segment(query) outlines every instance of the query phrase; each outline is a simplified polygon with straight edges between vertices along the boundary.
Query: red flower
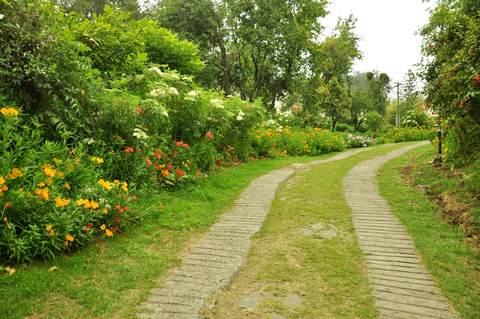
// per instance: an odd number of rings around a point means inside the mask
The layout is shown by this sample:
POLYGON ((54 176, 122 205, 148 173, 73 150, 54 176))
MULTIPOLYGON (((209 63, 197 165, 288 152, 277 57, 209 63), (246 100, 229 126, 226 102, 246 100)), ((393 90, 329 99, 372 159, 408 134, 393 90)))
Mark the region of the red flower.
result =
POLYGON ((117 221, 115 222, 120 222, 121 219, 117 216, 115 220, 117 221))
POLYGON ((93 227, 93 223, 89 223, 87 226, 88 229, 91 229, 93 227))
POLYGON ((200 173, 200 170, 197 170, 196 173, 196 178, 199 178, 200 174, 199 176, 200 173))
POLYGON ((178 169, 176 170, 177 174, 177 177, 180 178, 184 175, 184 172, 182 170, 178 169))
POLYGON ((220 165, 221 161, 221 159, 217 159, 216 162, 217 165, 220 165))
POLYGON ((255 161, 255 160, 252 156, 251 159, 254 163, 255 161))
POLYGON ((125 205, 123 209, 125 210, 123 211, 128 211, 128 209, 125 205))
POLYGON ((137 152, 141 152, 141 149, 139 148, 138 147, 137 152))
POLYGON ((122 206, 118 205, 116 207, 117 210, 121 209, 121 207, 122 206))
POLYGON ((137 198, 135 195, 133 196, 132 197, 133 200, 137 200, 137 198))
POLYGON ((131 153, 129 152, 133 153, 134 151, 132 147, 127 147, 125 151, 127 153, 131 153))
POLYGON ((148 157, 146 158, 146 162, 148 165, 152 165, 152 163, 148 157))
POLYGON ((206 134, 206 136, 210 138, 211 140, 213 137, 213 135, 209 130, 206 134))
POLYGON ((122 209, 119 210, 120 213, 124 213, 124 210, 122 209))
POLYGON ((175 150, 173 157, 176 158, 177 156, 177 152, 175 150))
POLYGON ((126 196, 126 199, 130 199, 130 196, 126 196))
POLYGON ((159 205, 159 211, 161 212, 163 207, 161 206, 163 205, 159 205))
POLYGON ((173 167, 170 161, 167 165, 167 169, 170 171, 173 170, 173 167))
POLYGON ((142 113, 143 111, 141 108, 137 107, 136 109, 138 113, 142 113))

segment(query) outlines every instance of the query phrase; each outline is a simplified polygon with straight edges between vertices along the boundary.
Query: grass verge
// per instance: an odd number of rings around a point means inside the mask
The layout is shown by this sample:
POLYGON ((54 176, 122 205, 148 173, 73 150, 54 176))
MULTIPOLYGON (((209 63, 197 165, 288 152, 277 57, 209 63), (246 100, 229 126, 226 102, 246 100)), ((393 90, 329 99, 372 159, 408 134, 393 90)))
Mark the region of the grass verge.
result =
POLYGON ((343 196, 342 180, 351 168, 361 162, 387 153, 406 144, 373 149, 343 160, 320 164, 311 168, 299 167, 293 177, 281 186, 262 230, 252 238, 253 245, 245 267, 229 288, 216 294, 217 306, 212 310, 204 308, 204 318, 270 318, 270 314, 274 312, 287 318, 377 318, 378 314, 371 294, 366 272, 366 264, 358 243, 352 220, 351 211, 343 196), (256 309, 241 309, 237 307, 239 299, 254 292, 260 293, 263 297, 256 309), (302 304, 298 306, 288 306, 284 299, 291 293, 302 297, 302 304), (323 232, 335 231, 336 235, 330 239, 322 237, 323 232))
MULTIPOLYGON (((438 186, 433 188, 439 189, 446 194, 459 194, 459 185, 448 178, 444 178, 437 171, 433 171, 433 166, 425 164, 433 157, 428 145, 409 152, 403 156, 388 162, 381 168, 377 177, 380 193, 388 202, 399 219, 406 227, 409 233, 413 238, 417 250, 421 256, 425 265, 445 295, 464 319, 480 318, 480 257, 480 253, 477 241, 472 237, 468 237, 462 230, 461 226, 452 225, 437 201, 431 202, 427 194, 404 184, 404 180, 400 172, 406 166, 416 165, 410 172, 414 183, 424 183, 438 186)), ((471 204, 472 198, 464 198, 463 202, 471 204)))

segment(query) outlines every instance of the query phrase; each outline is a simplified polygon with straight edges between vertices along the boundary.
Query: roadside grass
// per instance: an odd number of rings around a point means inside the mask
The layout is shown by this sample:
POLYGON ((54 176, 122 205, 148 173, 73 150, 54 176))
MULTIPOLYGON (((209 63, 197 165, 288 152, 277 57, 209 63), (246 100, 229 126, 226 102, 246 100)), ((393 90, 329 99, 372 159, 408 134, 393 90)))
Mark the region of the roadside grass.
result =
POLYGON ((219 215, 227 210, 254 178, 294 163, 299 163, 331 157, 336 154, 332 153, 323 156, 315 157, 297 157, 281 158, 252 162, 245 165, 220 170, 195 184, 178 190, 159 193, 145 191, 137 202, 137 207, 130 208, 145 212, 144 219, 124 233, 111 238, 101 237, 74 254, 61 256, 47 262, 38 261, 27 264, 11 264, 7 266, 18 270, 12 275, 0 276, 0 318, 136 318, 137 305, 148 298, 150 289, 161 284, 161 278, 165 276, 170 268, 180 264, 182 252, 215 222, 219 215), (53 266, 58 267, 53 271, 49 271, 53 266), (159 205, 163 206, 160 212, 159 205))
POLYGON ((352 220, 351 211, 343 196, 343 179, 351 168, 363 161, 382 155, 408 144, 405 144, 375 148, 346 159, 309 167, 296 166, 296 174, 280 187, 262 230, 252 238, 252 248, 245 267, 233 281, 230 287, 216 294, 217 306, 212 310, 205 307, 203 312, 204 318, 270 318, 270 314, 274 312, 288 318, 378 318, 367 276, 365 259, 359 246, 352 220), (241 309, 237 307, 238 301, 253 292, 261 293, 263 297, 256 309, 241 309), (297 306, 288 306, 283 299, 291 293, 303 297, 302 305, 297 306), (319 234, 329 230, 335 230, 337 235, 331 239, 325 239, 319 234), (308 236, 305 230, 310 230, 308 236))
MULTIPOLYGON (((399 219, 406 227, 408 232, 413 238, 416 247, 423 260, 423 262, 447 298, 464 319, 480 318, 480 252, 477 239, 467 237, 460 227, 450 224, 451 218, 445 214, 437 203, 431 202, 426 194, 402 183, 403 179, 399 172, 402 167, 409 165, 415 165, 410 176, 413 181, 414 185, 433 185, 428 188, 431 194, 449 194, 456 197, 459 202, 470 204, 476 200, 464 192, 459 181, 451 178, 445 177, 430 165, 424 165, 433 158, 428 145, 413 150, 401 157, 390 161, 381 168, 377 177, 380 193, 388 202, 399 219)), ((470 169, 465 170, 471 174, 470 169)))

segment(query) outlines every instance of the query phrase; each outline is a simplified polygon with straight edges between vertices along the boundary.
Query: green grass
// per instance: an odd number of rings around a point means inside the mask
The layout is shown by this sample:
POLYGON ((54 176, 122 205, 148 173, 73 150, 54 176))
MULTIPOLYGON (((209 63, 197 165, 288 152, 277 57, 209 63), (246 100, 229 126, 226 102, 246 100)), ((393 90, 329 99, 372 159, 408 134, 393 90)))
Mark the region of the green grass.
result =
POLYGON ((158 193, 145 192, 139 199, 136 209, 144 212, 145 218, 127 232, 109 239, 102 237, 73 255, 59 257, 46 262, 40 261, 22 265, 14 264, 8 265, 18 271, 14 274, 0 277, 0 318, 23 318, 32 314, 34 318, 58 318, 62 316, 69 318, 132 318, 136 316, 136 306, 148 298, 150 288, 160 285, 158 279, 167 274, 168 269, 180 263, 179 255, 186 246, 214 223, 219 215, 226 210, 253 179, 274 169, 284 167, 296 162, 306 162, 321 158, 328 158, 336 154, 330 154, 316 158, 283 158, 259 161, 217 172, 195 185, 191 185, 180 190, 158 193), (54 266, 58 268, 52 272, 47 271, 54 266), (160 204, 164 207, 160 213, 158 208, 160 204))
POLYGON ((253 237, 253 245, 245 267, 229 288, 217 295, 217 309, 211 311, 204 309, 205 318, 269 318, 270 313, 275 312, 287 318, 379 318, 371 293, 366 273, 366 263, 359 247, 352 220, 351 210, 343 197, 343 179, 351 168, 361 162, 386 153, 406 145, 403 144, 373 149, 343 160, 317 165, 308 170, 299 169, 289 181, 281 185, 266 221, 260 233, 253 237), (252 310, 243 310, 236 307, 238 300, 254 291, 262 293, 264 297, 257 308, 252 310), (325 226, 322 231, 333 229, 329 224, 338 229, 337 235, 331 239, 323 239, 319 236, 298 233, 302 229, 308 229, 313 223, 325 226), (268 292, 281 298, 293 293, 303 297, 302 305, 295 307, 289 307, 280 299, 266 298, 268 292))
MULTIPOLYGON (((380 192, 386 199, 400 220, 407 228, 408 232, 412 237, 425 265, 445 295, 464 319, 480 318, 480 253, 477 245, 463 233, 459 227, 452 226, 442 216, 440 207, 429 201, 427 196, 410 187, 402 185, 397 169, 412 162, 417 163, 426 163, 433 158, 428 145, 411 151, 406 155, 394 160, 390 161, 381 168, 379 177, 377 176, 380 192)), ((428 165, 420 165, 414 172, 416 183, 435 184, 439 185, 434 192, 459 193, 459 185, 433 171, 433 167, 428 165)))

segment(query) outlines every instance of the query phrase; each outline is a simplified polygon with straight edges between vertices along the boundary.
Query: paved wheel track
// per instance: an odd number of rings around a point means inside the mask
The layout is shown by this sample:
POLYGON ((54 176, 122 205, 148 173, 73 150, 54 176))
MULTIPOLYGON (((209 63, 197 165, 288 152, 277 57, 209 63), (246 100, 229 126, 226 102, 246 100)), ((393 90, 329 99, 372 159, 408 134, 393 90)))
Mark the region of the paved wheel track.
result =
MULTIPOLYGON (((392 218, 388 205, 378 193, 374 179, 377 169, 385 162, 402 154, 406 151, 422 144, 405 147, 374 160, 371 164, 361 165, 370 161, 357 165, 345 179, 345 196, 350 206, 355 205, 354 220, 362 250, 372 254, 366 257, 372 269, 369 273, 371 281, 375 283, 374 293, 382 318, 459 318, 447 310, 451 308, 443 296, 424 293, 427 286, 430 291, 437 291, 435 284, 426 271, 418 265, 419 261, 410 238, 406 236, 402 224, 392 218), (373 195, 367 201, 361 200, 361 196, 365 197, 365 190, 356 193, 355 187, 370 187, 373 195), (407 317, 403 316, 404 305, 411 305, 414 310, 409 312, 407 317), (419 300, 426 306, 415 310, 416 304, 419 300), (381 243, 369 240, 372 238, 383 238, 381 243), (387 227, 393 230, 387 232, 387 227), (374 172, 367 172, 368 168, 374 172)), ((138 318, 173 319, 201 318, 200 311, 203 307, 205 299, 219 290, 228 286, 244 265, 251 246, 250 238, 261 229, 270 208, 271 203, 280 184, 294 174, 294 170, 286 168, 274 171, 255 179, 244 191, 231 210, 223 215, 220 222, 214 224, 204 240, 187 254, 181 267, 173 274, 167 278, 163 288, 155 288, 151 290, 152 296, 140 307, 152 310, 155 313, 139 313, 138 318)), ((342 153, 331 158, 295 166, 307 166, 344 159, 370 149, 365 148, 342 153)))
POLYGON ((451 305, 441 293, 429 273, 421 264, 421 257, 417 254, 411 237, 406 233, 406 229, 392 213, 388 204, 380 194, 375 181, 375 177, 380 166, 392 159, 400 156, 407 151, 427 143, 425 142, 398 149, 378 158, 360 163, 352 169, 344 179, 344 196, 352 210, 354 223, 358 237, 360 246, 364 253, 369 266, 368 273, 372 286, 375 303, 378 308, 381 318, 461 318, 454 313, 451 305))

